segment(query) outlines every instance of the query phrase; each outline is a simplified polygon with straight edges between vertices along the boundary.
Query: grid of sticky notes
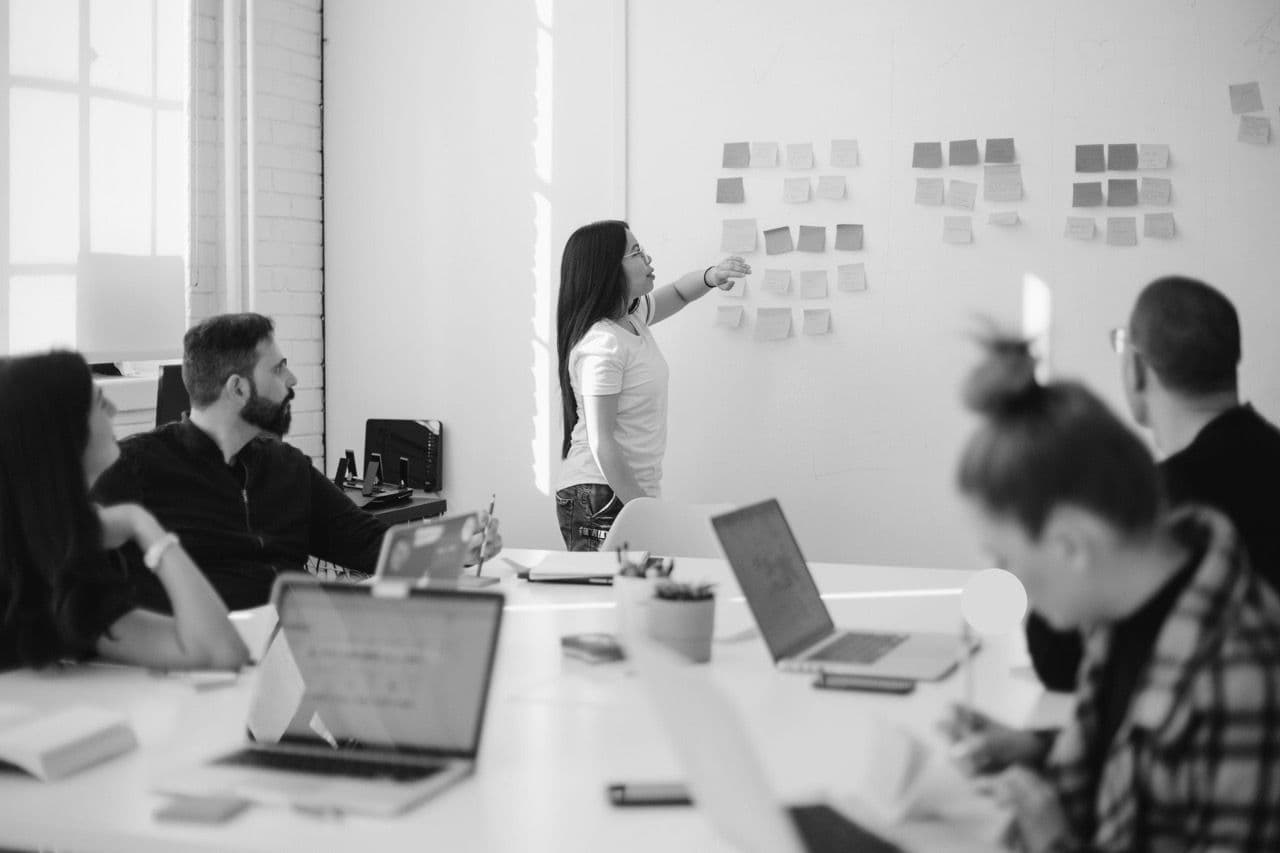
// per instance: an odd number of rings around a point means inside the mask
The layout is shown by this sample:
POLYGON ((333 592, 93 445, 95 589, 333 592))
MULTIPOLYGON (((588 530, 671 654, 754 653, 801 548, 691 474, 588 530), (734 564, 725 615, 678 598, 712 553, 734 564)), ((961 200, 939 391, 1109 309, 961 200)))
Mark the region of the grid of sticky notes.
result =
MULTIPOLYGON (((1071 206, 1074 211, 1067 218, 1064 235, 1067 239, 1088 242, 1096 238, 1098 224, 1093 216, 1081 214, 1091 208, 1155 208, 1143 210, 1143 238, 1169 241, 1175 237, 1176 230, 1172 204, 1172 181, 1164 175, 1151 175, 1144 172, 1166 172, 1170 165, 1169 145, 1150 143, 1093 143, 1075 145, 1075 179, 1072 186, 1071 206)), ((1105 217, 1105 243, 1110 246, 1136 246, 1138 242, 1138 220, 1135 210, 1134 215, 1109 215, 1105 217)))
MULTIPOLYGON (((769 223, 762 230, 756 218, 734 217, 722 219, 721 252, 744 255, 763 251, 765 256, 751 277, 722 294, 739 304, 723 304, 716 307, 715 326, 742 330, 752 318, 746 303, 751 292, 772 300, 797 298, 801 301, 799 331, 804 336, 829 335, 833 329, 829 301, 833 292, 856 293, 869 289, 864 262, 831 263, 815 268, 811 263, 826 260, 832 253, 856 253, 864 251, 865 224, 846 221, 851 200, 846 172, 861 165, 857 139, 831 139, 829 147, 815 147, 814 142, 726 142, 722 148, 722 169, 746 172, 717 178, 716 204, 749 206, 753 200, 797 205, 797 218, 809 220, 801 224, 769 223), (779 175, 779 166, 790 174, 779 175)), ((755 308, 753 338, 759 341, 779 341, 792 337, 796 319, 792 307, 759 305, 755 308)), ((838 260, 858 258, 836 254, 838 260)))
POLYGON ((1271 144, 1272 132, 1270 117, 1254 114, 1265 112, 1260 86, 1257 81, 1228 85, 1228 93, 1232 114, 1240 116, 1237 132, 1237 142, 1265 146, 1271 144))
POLYGON ((914 142, 912 154, 912 169, 941 170, 949 167, 972 170, 945 175, 919 174, 915 178, 914 203, 922 206, 945 207, 963 212, 942 216, 942 239, 944 243, 959 245, 973 243, 973 217, 978 201, 978 176, 982 178, 982 202, 990 207, 987 223, 1001 228, 1019 225, 1018 211, 1010 206, 1023 200, 1023 182, 1014 139, 1009 137, 987 138, 981 150, 978 139, 949 140, 944 158, 943 143, 939 141, 914 142))

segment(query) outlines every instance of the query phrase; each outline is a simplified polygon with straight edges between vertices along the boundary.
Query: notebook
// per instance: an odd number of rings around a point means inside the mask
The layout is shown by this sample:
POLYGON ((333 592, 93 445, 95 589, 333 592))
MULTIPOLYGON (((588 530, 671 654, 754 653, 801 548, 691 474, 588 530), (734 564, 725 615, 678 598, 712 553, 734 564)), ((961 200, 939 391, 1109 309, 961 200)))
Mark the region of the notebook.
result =
POLYGON ((16 767, 43 781, 56 781, 136 748, 138 741, 129 721, 121 713, 99 708, 78 706, 51 711, 41 711, 23 706, 0 705, 0 764, 16 767))
POLYGON ((959 636, 897 632, 837 630, 821 597, 796 540, 776 500, 769 500, 712 518, 713 527, 778 668, 805 672, 828 671, 934 681, 948 674, 961 661, 964 644, 959 636))
POLYGON ((397 596, 377 587, 318 582, 300 574, 279 577, 272 592, 280 623, 261 665, 241 748, 158 778, 152 787, 164 793, 204 796, 233 795, 257 802, 384 816, 398 813, 460 782, 475 769, 505 600, 499 594, 438 587, 404 589, 397 596))

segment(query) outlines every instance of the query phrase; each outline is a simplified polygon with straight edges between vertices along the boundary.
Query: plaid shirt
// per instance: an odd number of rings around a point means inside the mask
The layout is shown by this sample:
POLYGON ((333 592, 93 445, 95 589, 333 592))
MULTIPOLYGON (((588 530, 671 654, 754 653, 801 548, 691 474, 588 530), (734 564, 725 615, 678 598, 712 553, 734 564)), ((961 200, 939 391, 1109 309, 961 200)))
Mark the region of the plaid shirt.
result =
POLYGON ((1077 712, 1055 741, 1047 766, 1074 835, 1074 844, 1101 851, 1280 850, 1280 598, 1251 571, 1229 522, 1213 510, 1194 508, 1178 514, 1174 524, 1197 526, 1208 534, 1208 547, 1157 636, 1150 663, 1137 681, 1126 714, 1109 745, 1096 786, 1088 757, 1098 729, 1098 691, 1112 636, 1108 628, 1099 628, 1088 636, 1077 695, 1077 712))

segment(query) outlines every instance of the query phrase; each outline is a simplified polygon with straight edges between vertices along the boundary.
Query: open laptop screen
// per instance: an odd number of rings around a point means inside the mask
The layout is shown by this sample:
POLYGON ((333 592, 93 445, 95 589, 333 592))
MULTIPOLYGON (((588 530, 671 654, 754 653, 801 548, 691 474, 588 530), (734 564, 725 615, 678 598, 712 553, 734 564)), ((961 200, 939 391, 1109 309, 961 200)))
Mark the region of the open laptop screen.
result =
POLYGON ((371 587, 298 581, 279 581, 276 604, 281 624, 263 661, 249 721, 250 738, 262 742, 325 745, 332 749, 372 749, 462 757, 474 756, 477 751, 503 607, 501 595, 453 590, 414 590, 405 597, 376 597, 371 587))
POLYGON ((835 628, 777 500, 769 500, 711 519, 716 533, 775 661, 797 654, 833 632, 835 628))

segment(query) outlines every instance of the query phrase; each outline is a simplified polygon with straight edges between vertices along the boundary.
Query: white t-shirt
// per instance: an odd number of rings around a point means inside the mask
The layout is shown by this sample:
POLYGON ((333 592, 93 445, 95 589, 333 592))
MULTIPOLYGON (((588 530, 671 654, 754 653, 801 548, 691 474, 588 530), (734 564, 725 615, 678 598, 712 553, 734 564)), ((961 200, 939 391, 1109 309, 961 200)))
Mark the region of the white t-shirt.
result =
POLYGON ((577 406, 578 420, 572 432, 568 455, 562 462, 557 490, 577 484, 608 484, 588 444, 584 395, 596 396, 619 395, 615 436, 630 469, 646 496, 659 497, 667 435, 668 367, 648 326, 654 307, 652 295, 645 295, 628 318, 640 332, 635 334, 627 321, 617 322, 606 320, 596 322, 572 349, 568 361, 568 371, 577 406))

